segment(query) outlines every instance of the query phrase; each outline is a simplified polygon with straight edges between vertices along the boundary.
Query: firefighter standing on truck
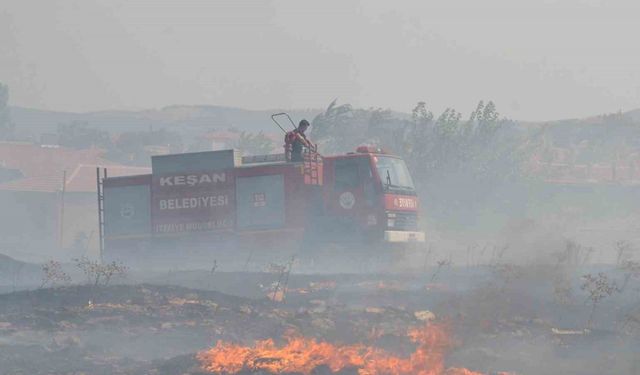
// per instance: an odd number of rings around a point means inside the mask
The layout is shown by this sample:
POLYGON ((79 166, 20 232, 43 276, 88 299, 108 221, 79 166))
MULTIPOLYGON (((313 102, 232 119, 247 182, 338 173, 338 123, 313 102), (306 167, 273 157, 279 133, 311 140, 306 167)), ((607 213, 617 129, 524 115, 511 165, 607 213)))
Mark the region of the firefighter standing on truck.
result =
POLYGON ((312 149, 312 145, 310 141, 306 138, 305 133, 310 124, 307 120, 303 119, 295 130, 286 133, 285 138, 285 152, 287 161, 295 162, 299 162, 303 161, 303 147, 306 147, 308 149, 312 149))

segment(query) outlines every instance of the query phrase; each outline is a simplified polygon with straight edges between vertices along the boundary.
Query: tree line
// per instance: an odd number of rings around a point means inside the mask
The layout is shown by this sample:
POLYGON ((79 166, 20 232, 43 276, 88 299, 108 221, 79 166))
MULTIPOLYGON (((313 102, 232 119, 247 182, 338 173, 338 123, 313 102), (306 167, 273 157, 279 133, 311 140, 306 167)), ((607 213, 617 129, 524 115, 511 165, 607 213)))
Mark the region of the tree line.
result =
POLYGON ((409 116, 379 108, 357 109, 348 104, 339 105, 334 100, 324 111, 313 119, 311 136, 319 145, 321 152, 329 154, 353 151, 359 145, 367 144, 381 147, 403 158, 412 172, 417 188, 428 201, 427 206, 443 213, 458 211, 464 212, 489 200, 495 201, 506 187, 510 193, 518 192, 517 188, 527 177, 522 164, 527 160, 534 145, 535 137, 522 130, 516 122, 500 116, 495 104, 491 101, 480 101, 467 118, 454 108, 447 108, 436 116, 425 102, 417 102, 409 116))

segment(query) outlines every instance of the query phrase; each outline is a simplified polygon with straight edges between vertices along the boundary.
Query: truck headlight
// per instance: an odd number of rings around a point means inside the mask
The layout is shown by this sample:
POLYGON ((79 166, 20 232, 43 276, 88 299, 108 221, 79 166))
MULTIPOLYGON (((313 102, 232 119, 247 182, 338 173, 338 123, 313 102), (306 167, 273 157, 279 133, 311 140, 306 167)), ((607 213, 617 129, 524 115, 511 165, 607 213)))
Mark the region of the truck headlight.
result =
POLYGON ((395 219, 387 219, 387 226, 390 227, 394 227, 395 225, 395 219))

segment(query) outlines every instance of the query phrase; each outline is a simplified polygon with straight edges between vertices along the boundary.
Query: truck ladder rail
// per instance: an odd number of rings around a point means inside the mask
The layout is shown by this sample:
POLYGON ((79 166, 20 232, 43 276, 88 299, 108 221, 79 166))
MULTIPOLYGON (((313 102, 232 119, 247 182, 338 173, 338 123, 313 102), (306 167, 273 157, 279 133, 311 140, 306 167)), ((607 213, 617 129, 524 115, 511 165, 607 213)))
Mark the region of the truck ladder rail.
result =
POLYGON ((303 157, 303 169, 304 183, 310 185, 323 185, 322 176, 322 168, 323 160, 321 155, 317 151, 317 147, 313 147, 312 149, 308 149, 304 152, 303 157))

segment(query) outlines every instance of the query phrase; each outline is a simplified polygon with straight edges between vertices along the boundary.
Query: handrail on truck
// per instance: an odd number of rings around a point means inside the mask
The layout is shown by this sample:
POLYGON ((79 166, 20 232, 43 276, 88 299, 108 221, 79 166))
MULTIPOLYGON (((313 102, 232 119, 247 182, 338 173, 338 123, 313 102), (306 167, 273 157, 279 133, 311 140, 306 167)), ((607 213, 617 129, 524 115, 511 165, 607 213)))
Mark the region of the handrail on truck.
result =
POLYGON ((289 121, 293 127, 294 131, 296 129, 296 125, 295 124, 289 115, 290 114, 284 113, 286 112, 282 112, 280 113, 272 114, 271 117, 272 121, 274 121, 279 128, 286 134, 287 132, 282 125, 278 122, 276 118, 279 116, 286 116, 289 121))

